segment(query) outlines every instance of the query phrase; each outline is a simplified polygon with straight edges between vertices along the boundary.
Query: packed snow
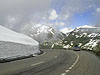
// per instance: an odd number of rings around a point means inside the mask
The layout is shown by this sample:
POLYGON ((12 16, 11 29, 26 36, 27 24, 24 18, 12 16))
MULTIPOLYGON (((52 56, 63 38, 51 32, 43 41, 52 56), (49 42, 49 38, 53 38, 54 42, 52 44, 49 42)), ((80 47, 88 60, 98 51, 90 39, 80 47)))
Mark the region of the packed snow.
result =
POLYGON ((15 58, 20 56, 24 56, 32 54, 39 53, 40 52, 39 49, 39 43, 33 39, 23 34, 15 32, 0 25, 0 58, 15 58))
POLYGON ((39 43, 31 38, 23 34, 15 32, 0 25, 0 41, 6 41, 18 43, 32 45, 38 45, 39 43))

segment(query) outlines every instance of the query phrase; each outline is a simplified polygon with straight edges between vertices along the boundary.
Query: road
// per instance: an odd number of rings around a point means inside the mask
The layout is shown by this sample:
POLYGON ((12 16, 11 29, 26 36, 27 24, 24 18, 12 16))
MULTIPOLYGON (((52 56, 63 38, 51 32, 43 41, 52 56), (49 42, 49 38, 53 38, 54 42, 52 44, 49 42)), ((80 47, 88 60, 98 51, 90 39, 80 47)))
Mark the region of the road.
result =
POLYGON ((85 51, 79 51, 63 50, 43 50, 45 51, 42 55, 35 57, 25 59, 21 60, 15 61, 4 63, 0 63, 0 75, 100 75, 100 60, 93 54, 89 52, 85 51))

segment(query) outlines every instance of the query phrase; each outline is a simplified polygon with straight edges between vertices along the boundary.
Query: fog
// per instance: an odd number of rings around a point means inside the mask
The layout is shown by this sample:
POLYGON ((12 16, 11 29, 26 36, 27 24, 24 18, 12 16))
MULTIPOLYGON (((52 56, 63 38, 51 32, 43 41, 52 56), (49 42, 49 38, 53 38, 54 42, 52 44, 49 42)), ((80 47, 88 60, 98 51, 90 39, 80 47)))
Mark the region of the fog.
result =
MULTIPOLYGON (((29 23, 32 19, 34 16, 34 14, 40 14, 40 15, 44 13, 46 10, 47 12, 50 7, 51 0, 0 0, 0 24, 12 29, 13 29, 17 31, 19 31, 21 27, 25 24, 29 23)), ((38 17, 37 21, 39 19, 38 17)))

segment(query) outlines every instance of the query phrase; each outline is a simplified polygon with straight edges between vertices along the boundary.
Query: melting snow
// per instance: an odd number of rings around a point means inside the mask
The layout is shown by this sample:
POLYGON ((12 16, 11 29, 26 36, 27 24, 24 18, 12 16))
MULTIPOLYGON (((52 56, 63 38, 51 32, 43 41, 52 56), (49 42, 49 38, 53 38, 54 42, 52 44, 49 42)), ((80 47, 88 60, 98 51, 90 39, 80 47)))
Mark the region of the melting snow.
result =
POLYGON ((96 47, 98 42, 100 42, 100 40, 96 40, 90 39, 90 41, 86 44, 83 46, 89 49, 95 48, 96 47))
POLYGON ((89 37, 95 37, 99 34, 93 33, 92 33, 87 36, 89 37))

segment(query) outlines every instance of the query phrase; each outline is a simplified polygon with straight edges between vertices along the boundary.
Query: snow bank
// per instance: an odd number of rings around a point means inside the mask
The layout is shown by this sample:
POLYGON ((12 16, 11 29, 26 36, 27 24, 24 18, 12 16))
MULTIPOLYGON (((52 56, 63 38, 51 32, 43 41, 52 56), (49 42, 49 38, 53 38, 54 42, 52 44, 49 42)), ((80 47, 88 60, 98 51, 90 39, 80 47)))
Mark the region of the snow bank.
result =
POLYGON ((30 45, 38 45, 39 43, 31 38, 23 34, 19 33, 17 33, 11 30, 4 27, 0 25, 0 41, 6 41, 18 43, 30 45))
POLYGON ((39 53, 40 52, 38 48, 39 48, 37 44, 37 46, 35 45, 36 46, 32 45, 34 46, 30 45, 26 45, 17 43, 10 42, 0 41, 0 58, 11 58, 9 59, 14 58, 15 58, 23 56, 28 56, 32 54, 39 53))
POLYGON ((0 25, 0 59, 4 58, 2 59, 6 58, 4 59, 9 59, 10 58, 11 59, 16 58, 22 56, 27 56, 33 54, 39 53, 40 52, 39 49, 39 43, 33 39, 23 34, 15 32, 0 25))

